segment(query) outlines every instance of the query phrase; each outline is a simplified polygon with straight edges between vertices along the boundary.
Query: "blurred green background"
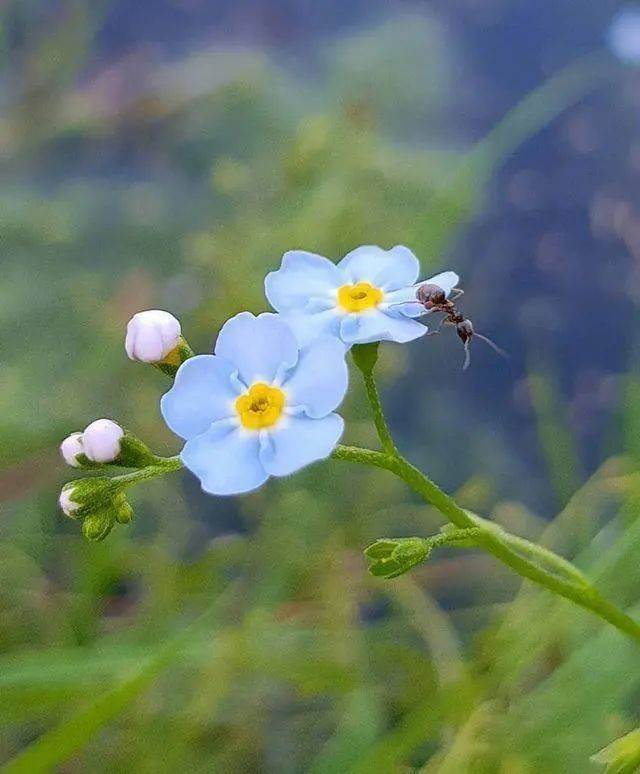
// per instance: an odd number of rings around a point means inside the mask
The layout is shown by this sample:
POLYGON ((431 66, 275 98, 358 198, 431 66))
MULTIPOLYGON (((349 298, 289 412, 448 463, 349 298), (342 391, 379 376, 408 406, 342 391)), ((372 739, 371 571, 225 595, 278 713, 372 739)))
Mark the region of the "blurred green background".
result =
MULTIPOLYGON (((380 367, 383 396, 400 448, 465 505, 572 558, 614 601, 633 610, 640 596, 640 381, 637 374, 640 235, 640 75, 605 51, 609 25, 622 6, 618 2, 489 0, 440 2, 303 2, 8 0, 0 6, 0 718, 0 759, 13 771, 309 772, 574 773, 603 770, 589 756, 640 724, 640 652, 583 612, 525 585, 484 553, 441 551, 409 576, 385 583, 368 576, 361 549, 379 536, 433 533, 442 521, 390 476, 330 461, 233 500, 207 497, 187 472, 133 490, 136 519, 99 544, 89 544, 57 508, 58 489, 69 478, 56 449, 62 437, 101 416, 114 417, 165 455, 180 449, 157 410, 166 377, 126 358, 123 345, 125 322, 140 309, 163 308, 177 314, 194 349, 208 352, 224 319, 243 309, 266 310, 261 280, 287 249, 302 247, 337 259, 358 244, 407 245, 420 257, 425 274, 452 267, 464 277, 464 309, 478 326, 512 353, 505 363, 477 344, 470 372, 461 374, 462 352, 453 335, 383 348, 380 367)), ((343 413, 349 442, 376 444, 356 375, 343 413)))

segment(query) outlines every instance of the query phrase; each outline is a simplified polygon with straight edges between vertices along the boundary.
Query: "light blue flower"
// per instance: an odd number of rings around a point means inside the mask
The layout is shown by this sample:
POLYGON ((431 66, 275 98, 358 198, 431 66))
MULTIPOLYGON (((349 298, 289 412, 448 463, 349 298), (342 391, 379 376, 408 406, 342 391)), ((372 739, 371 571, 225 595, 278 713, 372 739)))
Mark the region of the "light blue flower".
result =
POLYGON ((344 345, 334 337, 320 338, 307 348, 301 350, 293 333, 278 315, 267 313, 256 316, 243 311, 226 322, 219 333, 213 355, 198 355, 184 362, 177 372, 173 386, 161 399, 161 411, 168 426, 186 441, 180 456, 183 462, 200 480, 204 491, 220 495, 236 494, 256 489, 271 476, 285 476, 313 462, 327 457, 341 438, 344 424, 342 418, 333 412, 344 398, 348 382, 344 345))
POLYGON ((607 34, 608 44, 614 55, 625 63, 638 65, 640 61, 640 5, 636 4, 622 9, 614 18, 609 27, 607 34))
MULTIPOLYGON (((266 295, 272 307, 280 313, 295 333, 302 346, 325 334, 335 335, 348 345, 384 341, 407 342, 426 334, 427 327, 413 319, 426 313, 415 301, 420 268, 418 260, 408 248, 398 245, 386 251, 376 246, 362 246, 347 254, 337 265, 322 256, 300 250, 285 252, 280 269, 268 274, 265 280, 266 295)), ((438 284, 448 295, 460 278, 449 270, 423 282, 438 284)))

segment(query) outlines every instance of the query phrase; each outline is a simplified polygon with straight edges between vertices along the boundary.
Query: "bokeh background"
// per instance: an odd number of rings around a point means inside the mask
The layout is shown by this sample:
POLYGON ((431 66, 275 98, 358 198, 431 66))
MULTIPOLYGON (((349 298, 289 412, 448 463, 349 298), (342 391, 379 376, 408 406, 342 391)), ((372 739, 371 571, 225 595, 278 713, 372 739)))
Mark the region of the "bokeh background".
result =
MULTIPOLYGON (((93 545, 57 509, 58 488, 71 476, 57 455, 60 438, 102 416, 113 417, 165 455, 180 449, 158 414, 166 377, 125 358, 122 333, 131 314, 145 308, 165 308, 177 315, 194 349, 208 352, 223 321, 240 310, 265 311, 262 279, 288 249, 300 247, 338 259, 357 244, 407 245, 421 258, 425 276, 452 267, 464 278, 463 310, 511 355, 505 362, 477 343, 470 371, 461 373, 462 351, 454 334, 382 349, 380 371, 384 400, 400 449, 469 507, 574 559, 614 601, 633 610, 640 596, 640 381, 637 377, 640 232, 640 9, 610 0, 353 0, 245 0, 5 0, 0 8, 0 757, 17 771, 369 772, 579 773, 602 770, 589 756, 640 723, 640 658, 636 648, 588 615, 525 585, 484 553, 442 551, 409 576, 388 583, 369 577, 361 549, 377 537, 433 533, 442 521, 388 475, 328 462, 239 498, 208 498, 189 474, 175 475, 132 491, 136 520, 93 545)), ((348 441, 376 444, 356 378, 345 408, 348 441)))

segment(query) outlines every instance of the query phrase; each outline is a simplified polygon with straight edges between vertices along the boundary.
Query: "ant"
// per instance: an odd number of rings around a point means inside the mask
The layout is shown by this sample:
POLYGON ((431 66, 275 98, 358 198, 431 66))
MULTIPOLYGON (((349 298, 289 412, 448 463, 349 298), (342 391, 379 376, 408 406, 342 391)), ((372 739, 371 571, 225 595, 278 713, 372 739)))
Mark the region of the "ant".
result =
POLYGON ((475 331, 473 323, 456 309, 455 301, 465 292, 459 288, 453 288, 451 297, 447 298, 445 290, 438 285, 426 283, 419 286, 416 292, 416 301, 407 303, 418 303, 424 308, 425 312, 441 312, 444 316, 440 321, 436 329, 427 333, 427 335, 434 335, 439 333, 445 324, 455 326, 457 335, 462 341, 465 352, 463 371, 467 369, 470 364, 470 347, 471 341, 474 336, 485 342, 498 354, 503 357, 507 357, 506 353, 489 338, 475 331))

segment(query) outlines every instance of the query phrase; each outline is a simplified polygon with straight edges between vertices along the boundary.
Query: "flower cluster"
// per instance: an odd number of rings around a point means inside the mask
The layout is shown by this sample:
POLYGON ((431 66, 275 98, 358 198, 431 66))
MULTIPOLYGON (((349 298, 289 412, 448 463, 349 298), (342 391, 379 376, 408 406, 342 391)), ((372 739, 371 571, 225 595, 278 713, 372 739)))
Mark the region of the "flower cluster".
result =
MULTIPOLYGON (((152 310, 136 313, 127 326, 125 349, 131 359, 153 364, 175 380, 161 400, 161 413, 168 427, 185 441, 178 461, 199 478, 204 491, 221 496, 253 491, 271 477, 285 476, 331 454, 343 433, 344 421, 336 412, 349 386, 345 355, 352 346, 382 341, 408 342, 425 334, 428 328, 416 319, 428 311, 416 300, 420 284, 438 285, 447 298, 459 280, 451 270, 419 283, 419 262, 410 250, 399 245, 388 250, 366 245, 349 253, 337 264, 313 252, 293 251, 284 254, 280 268, 266 276, 265 294, 275 312, 256 315, 244 311, 227 321, 221 328, 212 354, 194 355, 183 336, 179 321, 166 311, 152 310)), ((117 465, 154 471, 178 458, 156 458, 145 445, 110 419, 100 419, 65 439, 60 448, 64 460, 73 467, 90 468, 117 465)), ((104 524, 130 520, 130 509, 118 502, 118 490, 103 482, 117 479, 83 479, 64 488, 59 501, 65 513, 74 518, 92 512, 90 497, 100 490, 114 514, 104 524)), ((101 537, 109 530, 102 524, 90 528, 101 537)))

